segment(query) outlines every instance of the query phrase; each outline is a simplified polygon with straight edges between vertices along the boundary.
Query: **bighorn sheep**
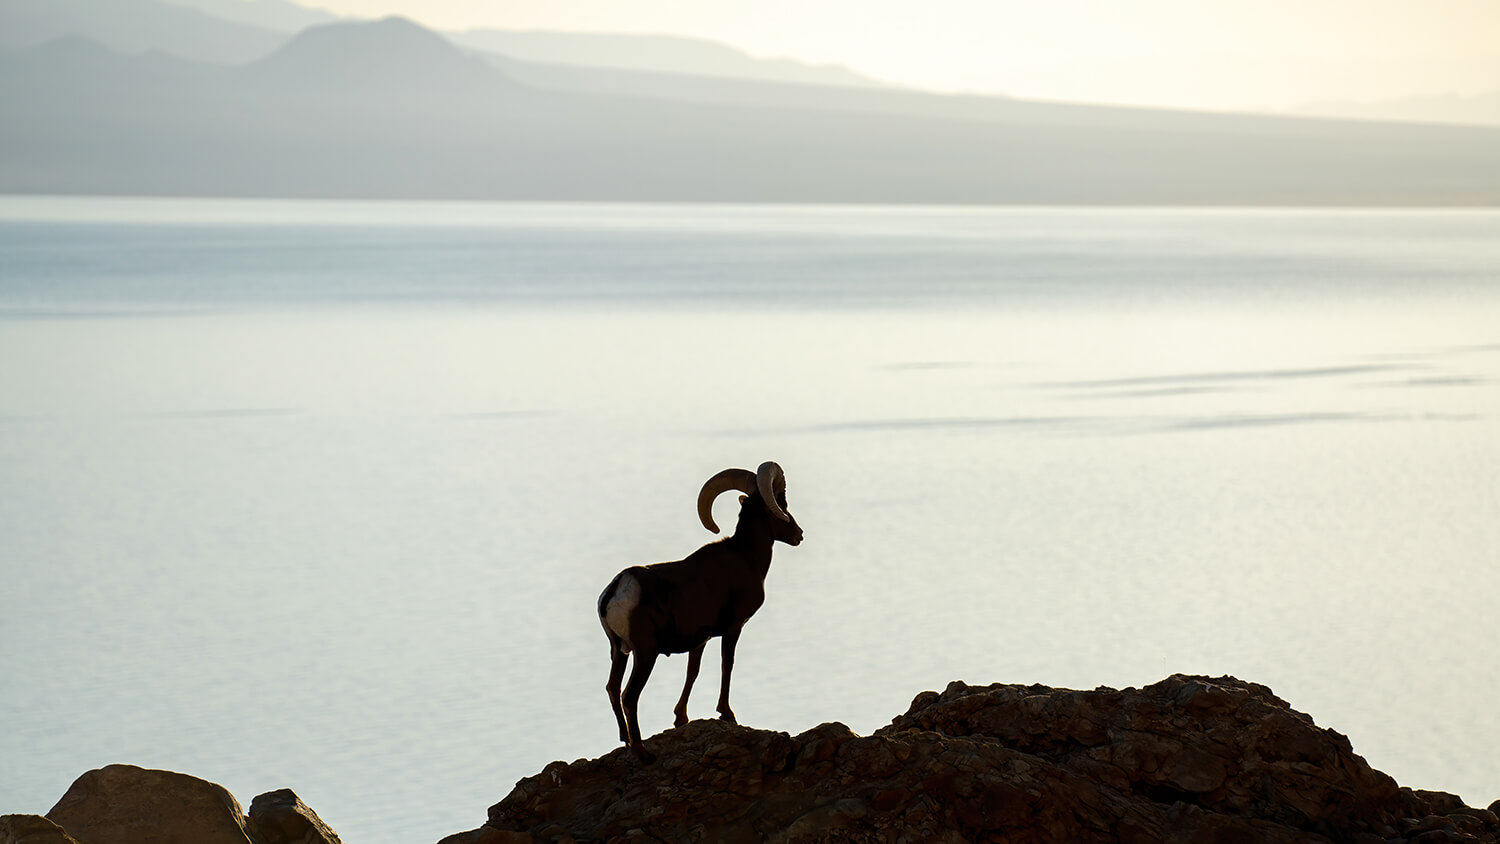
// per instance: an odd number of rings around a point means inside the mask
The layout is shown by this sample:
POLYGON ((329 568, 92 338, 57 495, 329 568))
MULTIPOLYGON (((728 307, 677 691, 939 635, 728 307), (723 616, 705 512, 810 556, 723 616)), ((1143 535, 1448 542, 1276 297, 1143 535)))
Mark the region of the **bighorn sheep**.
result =
POLYGON ((722 640, 722 681, 717 710, 725 721, 736 722, 729 704, 730 680, 736 646, 743 626, 765 601, 764 584, 775 540, 795 546, 802 542, 803 532, 787 511, 784 473, 778 464, 767 461, 754 473, 744 469, 725 469, 706 481, 698 496, 698 513, 703 525, 713 533, 720 532, 712 517, 712 504, 719 495, 734 488, 744 493, 734 534, 704 546, 682 560, 627 568, 613 579, 599 597, 597 609, 611 648, 611 670, 606 687, 622 739, 645 762, 653 758, 644 748, 637 716, 637 701, 659 655, 689 653, 685 687, 674 711, 676 727, 687 723, 687 703, 707 640, 718 635, 722 640), (634 653, 634 664, 622 699, 621 684, 629 654, 634 653))

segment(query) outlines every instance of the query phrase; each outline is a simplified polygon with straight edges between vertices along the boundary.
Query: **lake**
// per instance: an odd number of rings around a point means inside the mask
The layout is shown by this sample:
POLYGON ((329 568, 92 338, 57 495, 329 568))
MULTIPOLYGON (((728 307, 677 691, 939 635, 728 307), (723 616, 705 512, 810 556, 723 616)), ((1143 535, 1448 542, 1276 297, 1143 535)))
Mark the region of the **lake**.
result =
MULTIPOLYGON (((239 799, 290 786, 351 843, 429 842, 482 823, 487 807, 552 760, 599 756, 618 745, 604 687, 609 657, 593 601, 620 567, 681 557, 709 539, 693 510, 699 485, 721 468, 780 461, 805 543, 776 549, 762 608, 740 640, 733 701, 742 724, 794 733, 836 719, 867 735, 947 681, 1142 686, 1174 673, 1229 674, 1267 685, 1405 786, 1452 791, 1480 807, 1499 797, 1500 518, 1500 211, 944 208, 309 202, 0 197, 0 759, 0 812, 46 812, 82 772, 116 761, 182 771, 226 785, 239 799)), ((661 661, 641 703, 644 732, 668 729, 686 660, 661 661)), ((711 647, 690 711, 712 716, 719 659, 711 647)), ((716 517, 732 525, 734 496, 723 496, 716 517)))

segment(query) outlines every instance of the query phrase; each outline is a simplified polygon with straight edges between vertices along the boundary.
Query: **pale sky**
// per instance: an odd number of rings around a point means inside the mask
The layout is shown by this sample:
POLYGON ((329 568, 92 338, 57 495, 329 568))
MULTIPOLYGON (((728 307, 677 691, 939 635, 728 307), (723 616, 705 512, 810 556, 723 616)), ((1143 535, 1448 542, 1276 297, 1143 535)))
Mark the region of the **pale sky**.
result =
POLYGON ((1281 109, 1319 100, 1387 100, 1426 95, 1467 95, 1500 90, 1500 0, 301 0, 304 4, 364 18, 400 14, 439 29, 496 28, 679 34, 714 39, 756 54, 839 64, 880 79, 933 90, 1000 93, 1029 98, 1219 109, 1281 109))

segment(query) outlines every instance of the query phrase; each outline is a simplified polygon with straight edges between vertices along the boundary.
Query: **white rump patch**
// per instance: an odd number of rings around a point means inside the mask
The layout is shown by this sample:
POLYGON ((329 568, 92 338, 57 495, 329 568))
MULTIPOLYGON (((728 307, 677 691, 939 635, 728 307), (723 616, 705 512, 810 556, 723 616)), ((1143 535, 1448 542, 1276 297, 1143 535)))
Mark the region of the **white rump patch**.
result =
POLYGON ((626 574, 621 576, 606 606, 602 622, 607 631, 618 637, 623 643, 622 650, 628 654, 634 650, 629 637, 629 617, 640 602, 640 582, 632 575, 626 574))

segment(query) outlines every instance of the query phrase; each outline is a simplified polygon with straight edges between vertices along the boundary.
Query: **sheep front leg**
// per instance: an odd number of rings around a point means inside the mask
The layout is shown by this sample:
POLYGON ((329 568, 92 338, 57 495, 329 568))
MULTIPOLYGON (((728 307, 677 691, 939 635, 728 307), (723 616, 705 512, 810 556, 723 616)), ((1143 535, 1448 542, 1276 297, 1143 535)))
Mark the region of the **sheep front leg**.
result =
POLYGON ((680 727, 688 723, 687 706, 690 693, 699 672, 702 655, 707 641, 690 650, 685 684, 680 698, 674 710, 675 715, 674 726, 680 727))
POLYGON ((731 723, 737 723, 736 717, 730 707, 729 702, 730 684, 736 646, 742 627, 734 627, 724 633, 722 640, 722 678, 720 694, 717 709, 722 719, 731 723))

